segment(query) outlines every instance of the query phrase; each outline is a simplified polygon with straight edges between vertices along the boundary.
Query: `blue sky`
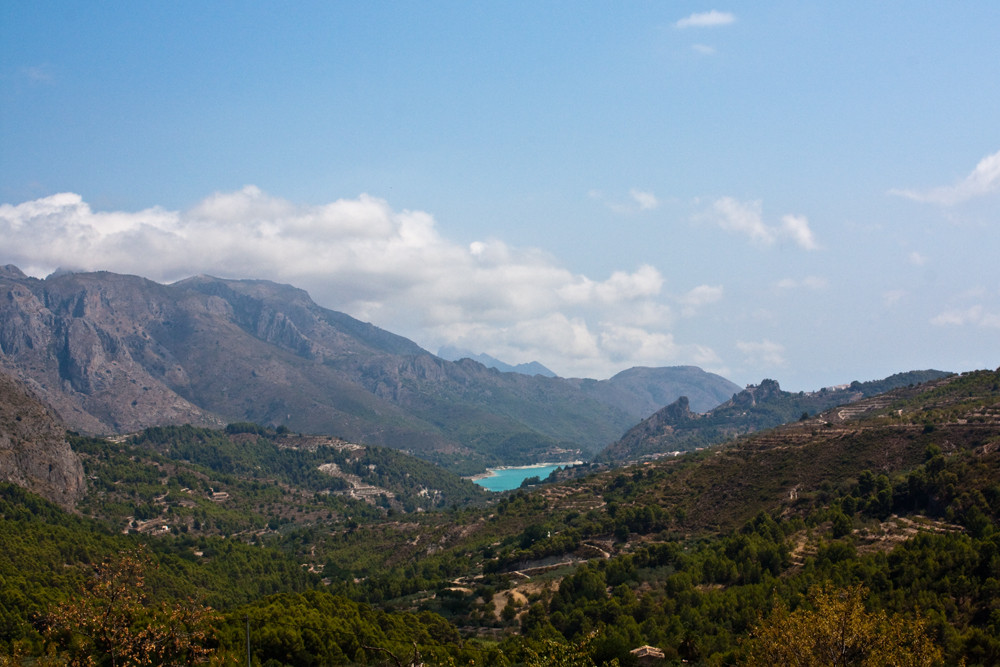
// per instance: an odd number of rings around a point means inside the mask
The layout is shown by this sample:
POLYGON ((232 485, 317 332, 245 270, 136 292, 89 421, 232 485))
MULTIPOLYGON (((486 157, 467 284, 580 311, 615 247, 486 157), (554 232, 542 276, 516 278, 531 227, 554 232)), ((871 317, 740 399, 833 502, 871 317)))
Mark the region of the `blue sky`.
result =
POLYGON ((57 267, 128 272, 167 282, 196 273, 279 280, 307 288, 317 302, 406 335, 432 351, 449 344, 517 363, 538 360, 563 376, 605 377, 634 365, 698 365, 745 384, 771 376, 790 389, 810 389, 917 368, 964 370, 1000 365, 1000 3, 599 3, 593 2, 415 3, 83 3, 9 2, 0 4, 0 260, 42 277, 57 267))

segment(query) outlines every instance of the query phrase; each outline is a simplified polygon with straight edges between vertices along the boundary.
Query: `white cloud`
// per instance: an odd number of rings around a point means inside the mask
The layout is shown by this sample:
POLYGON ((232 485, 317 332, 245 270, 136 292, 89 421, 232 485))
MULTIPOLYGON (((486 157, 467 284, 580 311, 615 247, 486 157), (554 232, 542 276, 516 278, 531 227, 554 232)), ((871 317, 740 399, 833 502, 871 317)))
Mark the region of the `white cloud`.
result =
POLYGON ((789 239, 805 250, 815 250, 819 248, 806 217, 788 214, 784 216, 780 227, 767 225, 762 218, 762 201, 741 202, 731 197, 722 197, 714 202, 709 217, 722 229, 746 235, 754 242, 763 245, 771 245, 783 238, 789 239))
POLYGON ((612 360, 622 366, 647 365, 658 365, 662 363, 656 360, 685 358, 691 359, 693 364, 702 366, 720 363, 718 356, 708 347, 696 345, 680 345, 676 343, 672 334, 668 332, 652 332, 636 327, 623 326, 616 323, 606 323, 600 337, 600 344, 607 352, 612 360))
POLYGON ((747 364, 757 367, 778 367, 785 366, 787 362, 784 357, 784 346, 766 339, 757 342, 739 341, 736 344, 737 349, 744 354, 747 364))
POLYGON ((663 281, 662 277, 654 267, 644 264, 635 273, 615 272, 606 281, 596 282, 582 276, 557 288, 555 293, 564 303, 571 304, 600 303, 609 305, 644 297, 653 297, 659 294, 663 281))
POLYGON ((797 216, 788 214, 782 217, 782 223, 781 232, 793 240, 801 247, 807 250, 814 250, 818 248, 813 233, 809 227, 808 220, 803 216, 797 216))
POLYGON ((915 266, 922 266, 927 263, 927 258, 923 255, 917 251, 912 251, 908 257, 909 262, 915 266))
POLYGON ((676 22, 675 27, 681 29, 695 27, 715 27, 727 25, 734 23, 736 18, 732 13, 726 12, 721 12, 714 9, 710 11, 701 13, 694 13, 676 22))
POLYGON ((659 206, 659 202, 655 195, 651 192, 643 191, 634 188, 629 191, 630 196, 638 206, 640 210, 653 210, 659 206))
POLYGON ((926 190, 902 189, 893 189, 888 193, 921 202, 949 206, 961 203, 974 198, 1000 191, 1000 151, 982 159, 968 176, 954 185, 937 187, 926 190))
POLYGON ((715 48, 709 45, 701 44, 693 44, 692 49, 698 53, 704 55, 713 55, 717 52, 715 48))
POLYGON ((652 300, 646 300, 638 303, 634 303, 626 310, 616 315, 621 323, 639 327, 661 330, 669 329, 675 321, 672 310, 668 305, 652 300))
POLYGON ((713 203, 713 210, 717 214, 716 221, 722 229, 748 235, 754 241, 769 245, 775 241, 775 233, 773 229, 764 224, 762 217, 762 205, 761 201, 741 202, 731 197, 724 197, 713 203))
POLYGON ((699 285, 677 298, 678 302, 683 306, 681 313, 684 317, 691 317, 695 315, 701 307, 720 301, 723 297, 724 290, 722 286, 699 285))
POLYGON ((613 201, 608 198, 599 190, 591 190, 587 195, 592 199, 599 201, 610 210, 619 214, 632 214, 640 212, 654 210, 660 206, 660 201, 652 192, 641 190, 637 188, 631 188, 628 193, 629 201, 613 201))
POLYGON ((792 289, 803 288, 815 290, 826 289, 830 283, 826 278, 819 276, 807 276, 799 280, 788 278, 783 279, 777 282, 776 286, 781 289, 792 289))
POLYGON ((699 285, 680 297, 679 301, 685 305, 694 306, 699 306, 717 302, 723 297, 723 286, 699 285))
MULTIPOLYGON (((202 273, 232 278, 263 278, 304 287, 323 306, 346 312, 412 338, 433 351, 445 343, 485 352, 514 363, 536 359, 564 375, 606 377, 630 365, 721 364, 711 348, 677 342, 669 331, 673 318, 661 273, 651 265, 615 271, 603 280, 571 272, 550 255, 538 249, 514 247, 496 239, 481 239, 464 246, 442 238, 432 216, 422 211, 395 210, 385 201, 368 195, 305 207, 249 186, 235 192, 215 193, 186 212, 153 208, 136 212, 95 212, 78 194, 64 193, 16 205, 0 205, 0 263, 11 263, 39 278, 60 267, 72 270, 110 270, 167 282, 202 273)), ((680 299, 684 305, 707 303, 721 296, 721 289, 702 285, 680 299)), ((636 190, 629 194, 638 206, 648 208, 658 203, 651 194, 636 190)))
POLYGON ((931 319, 931 323, 938 326, 976 326, 1000 329, 1000 314, 987 311, 980 303, 964 309, 954 309, 943 312, 931 319))

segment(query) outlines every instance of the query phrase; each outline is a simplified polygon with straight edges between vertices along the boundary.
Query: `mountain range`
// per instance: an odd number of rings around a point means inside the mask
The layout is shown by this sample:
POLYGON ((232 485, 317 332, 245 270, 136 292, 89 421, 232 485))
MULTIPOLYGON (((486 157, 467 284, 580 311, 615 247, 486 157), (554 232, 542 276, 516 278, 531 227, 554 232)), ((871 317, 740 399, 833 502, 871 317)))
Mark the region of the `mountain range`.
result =
MULTIPOLYGON (((762 631, 794 627, 795 648, 802 634, 843 637, 821 619, 833 615, 865 631, 847 648, 861 656, 888 639, 900 657, 872 664, 1000 664, 996 579, 1000 523, 1000 369, 949 376, 874 394, 697 452, 624 467, 586 466, 586 476, 490 497, 466 480, 391 450, 245 423, 214 430, 189 426, 154 427, 129 437, 104 439, 60 434, 57 423, 23 384, 0 382, 0 434, 19 447, 56 427, 45 443, 71 446, 86 468, 87 493, 66 512, 13 485, 0 483, 0 653, 19 656, 103 655, 104 645, 78 640, 77 623, 59 612, 89 603, 106 617, 100 575, 122 571, 134 555, 144 556, 150 603, 122 622, 127 630, 184 621, 185 636, 201 637, 221 661, 281 665, 370 663, 387 655, 418 664, 639 664, 638 653, 663 655, 663 664, 757 664, 762 631), (208 606, 219 614, 199 620, 208 606)), ((717 417, 740 409, 756 421, 754 409, 809 399, 767 381, 739 393, 717 417)), ((677 419, 691 410, 677 400, 665 416, 677 419)), ((873 391, 884 381, 832 390, 873 391)))
POLYGON ((514 372, 529 375, 541 375, 554 378, 557 374, 552 371, 539 362, 535 361, 511 365, 485 353, 477 353, 452 346, 445 346, 439 349, 438 354, 441 358, 453 361, 469 358, 482 364, 488 368, 493 368, 503 372, 514 372))
POLYGON ((761 632, 853 595, 861 621, 877 623, 856 650, 865 651, 899 627, 913 635, 896 642, 906 664, 999 664, 996 570, 1000 531, 1000 371, 917 371, 810 392, 786 392, 771 378, 741 390, 724 381, 710 393, 698 368, 631 369, 605 381, 501 373, 470 359, 448 362, 395 335, 317 306, 301 290, 269 283, 197 277, 170 286, 114 274, 63 274, 36 281, 8 268, 0 282, 0 595, 0 653, 35 656, 102 654, 102 645, 77 642, 75 621, 59 626, 61 614, 102 591, 93 578, 142 556, 154 603, 124 622, 132 629, 173 623, 169 609, 188 614, 186 637, 201 636, 220 659, 278 665, 370 663, 373 657, 410 655, 417 664, 567 664, 635 664, 652 653, 670 664, 758 664, 761 632), (463 465, 504 457, 552 454, 531 446, 556 441, 536 426, 546 419, 565 429, 597 428, 609 415, 648 414, 588 463, 534 487, 493 495, 453 473, 463 465), (402 433, 432 433, 452 449, 421 449, 423 458, 453 456, 452 473, 394 450, 336 436, 334 429, 370 429, 381 423, 402 433), (64 431, 70 417, 97 434, 128 433, 102 439, 64 431), (315 420, 317 436, 290 430, 303 414, 315 420), (479 426, 478 450, 455 435, 479 426), (380 412, 348 411, 352 401, 380 412), (181 425, 192 417, 215 428, 181 425), (702 449, 671 458, 661 453, 702 449))
POLYGON ((167 285, 134 276, 109 273, 57 273, 43 280, 28 277, 15 266, 0 267, 0 369, 19 380, 73 430, 90 434, 131 433, 150 426, 184 423, 216 427, 242 421, 336 436, 349 441, 397 448, 462 473, 477 472, 491 465, 511 465, 589 457, 616 440, 631 426, 684 395, 693 409, 706 411, 732 396, 740 388, 723 377, 693 367, 633 368, 606 380, 550 377, 500 372, 468 358, 453 362, 435 356, 408 339, 315 304, 306 292, 291 286, 252 280, 228 280, 201 275, 167 285))

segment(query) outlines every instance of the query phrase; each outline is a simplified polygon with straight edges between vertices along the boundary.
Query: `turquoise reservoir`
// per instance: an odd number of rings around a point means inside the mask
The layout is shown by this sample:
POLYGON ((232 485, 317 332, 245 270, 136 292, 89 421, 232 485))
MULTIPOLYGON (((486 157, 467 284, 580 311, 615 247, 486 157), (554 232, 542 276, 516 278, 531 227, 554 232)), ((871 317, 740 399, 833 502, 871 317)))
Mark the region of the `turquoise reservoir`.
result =
POLYGON ((475 483, 491 491, 500 492, 519 488, 523 480, 529 477, 536 476, 543 480, 556 468, 572 466, 580 462, 564 462, 566 463, 541 464, 530 466, 487 469, 487 475, 474 479, 475 483))

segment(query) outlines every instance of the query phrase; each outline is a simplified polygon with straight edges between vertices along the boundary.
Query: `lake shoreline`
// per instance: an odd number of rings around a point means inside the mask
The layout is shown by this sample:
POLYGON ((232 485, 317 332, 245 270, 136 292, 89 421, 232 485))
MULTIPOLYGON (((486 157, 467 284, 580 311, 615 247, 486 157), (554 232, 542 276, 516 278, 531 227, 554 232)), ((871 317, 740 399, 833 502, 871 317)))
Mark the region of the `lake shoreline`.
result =
POLYGON ((532 472, 536 470, 551 469, 546 471, 546 476, 556 469, 581 465, 585 462, 577 460, 569 462, 552 462, 538 463, 525 466, 502 466, 488 469, 482 473, 465 478, 491 491, 504 491, 518 488, 524 479, 532 476, 532 472), (510 473, 514 471, 523 471, 523 475, 512 475, 511 478, 517 483, 512 485, 505 485, 505 488, 492 488, 488 485, 481 483, 485 480, 494 479, 504 476, 504 473, 510 473))

